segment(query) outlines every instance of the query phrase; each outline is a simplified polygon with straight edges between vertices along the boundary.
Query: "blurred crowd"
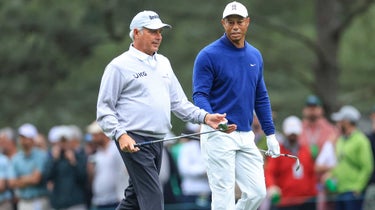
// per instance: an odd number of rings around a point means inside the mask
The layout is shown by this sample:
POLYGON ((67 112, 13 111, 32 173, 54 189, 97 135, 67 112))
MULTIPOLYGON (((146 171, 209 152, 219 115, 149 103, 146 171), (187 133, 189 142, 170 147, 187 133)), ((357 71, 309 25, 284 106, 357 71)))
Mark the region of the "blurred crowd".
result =
MULTIPOLYGON (((325 115, 322 102, 316 95, 309 95, 301 112, 294 113, 284 119, 280 131, 277 135, 281 153, 297 156, 299 160, 282 156, 276 158, 264 157, 264 166, 267 190, 267 196, 259 210, 289 210, 302 209, 306 210, 361 209, 367 210, 375 207, 375 183, 374 166, 375 132, 375 107, 373 107, 370 114, 361 114, 354 106, 346 105, 330 116, 325 115), (371 123, 371 131, 364 131, 358 124, 367 116, 371 123)), ((55 125, 45 134, 41 133, 35 125, 26 123, 17 128, 4 127, 0 129, 0 210, 104 210, 115 209, 124 195, 124 190, 128 184, 127 172, 114 141, 106 136, 94 120, 83 129, 75 125, 55 125)), ((187 123, 179 139, 165 142, 160 180, 163 185, 165 209, 210 209, 211 194, 200 150, 199 135, 192 135, 200 132, 200 125, 187 123)), ((253 129, 258 149, 267 149, 266 138, 255 115, 253 123, 253 129)), ((238 199, 241 192, 237 187, 235 192, 238 199)), ((174 137, 172 133, 165 138, 174 137)))
POLYGON ((53 126, 46 135, 40 133, 35 125, 26 123, 15 129, 8 127, 0 129, 0 210, 49 210, 53 209, 60 210, 98 210, 115 209, 123 196, 123 192, 128 183, 128 175, 114 141, 105 136, 101 129, 95 121, 86 127, 84 132, 77 125, 61 125, 53 126))

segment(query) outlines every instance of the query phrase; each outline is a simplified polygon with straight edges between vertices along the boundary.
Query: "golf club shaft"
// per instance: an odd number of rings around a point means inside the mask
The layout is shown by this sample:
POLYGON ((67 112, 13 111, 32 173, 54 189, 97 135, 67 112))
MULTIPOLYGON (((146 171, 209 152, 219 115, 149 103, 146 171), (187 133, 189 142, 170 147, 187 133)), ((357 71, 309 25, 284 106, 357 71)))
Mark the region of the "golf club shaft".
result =
POLYGON ((212 133, 220 130, 213 130, 209 131, 197 133, 194 133, 190 134, 182 135, 170 138, 154 140, 153 141, 149 141, 138 143, 133 146, 138 147, 151 144, 156 143, 168 141, 175 140, 179 140, 177 139, 184 138, 193 136, 197 136, 205 134, 212 133))
MULTIPOLYGON (((300 162, 298 157, 293 155, 287 154, 280 154, 280 156, 282 156, 295 159, 296 161, 297 166, 296 169, 297 171, 300 167, 300 162)), ((268 156, 267 151, 262 149, 259 149, 260 151, 264 153, 264 154, 268 156)))

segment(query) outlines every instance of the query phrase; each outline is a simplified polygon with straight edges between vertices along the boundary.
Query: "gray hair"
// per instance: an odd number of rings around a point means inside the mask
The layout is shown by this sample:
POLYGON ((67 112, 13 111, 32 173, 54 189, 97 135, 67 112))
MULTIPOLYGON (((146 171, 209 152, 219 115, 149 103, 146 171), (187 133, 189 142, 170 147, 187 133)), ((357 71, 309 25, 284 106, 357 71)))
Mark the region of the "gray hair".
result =
POLYGON ((0 130, 0 136, 4 136, 9 140, 16 141, 16 132, 10 127, 5 127, 1 129, 0 130))
POLYGON ((141 32, 143 29, 144 28, 137 28, 130 30, 129 35, 129 37, 130 37, 133 42, 134 40, 134 30, 136 29, 141 32))

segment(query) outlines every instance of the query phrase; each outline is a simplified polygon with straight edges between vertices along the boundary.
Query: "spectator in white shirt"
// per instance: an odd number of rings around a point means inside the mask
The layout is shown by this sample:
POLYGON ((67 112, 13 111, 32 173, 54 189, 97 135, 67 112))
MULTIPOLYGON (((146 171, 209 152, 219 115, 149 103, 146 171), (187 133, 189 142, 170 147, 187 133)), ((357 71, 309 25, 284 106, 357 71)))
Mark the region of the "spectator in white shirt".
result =
POLYGON ((128 175, 126 168, 118 151, 115 142, 109 139, 103 132, 99 125, 95 121, 87 127, 87 132, 92 135, 92 142, 97 145, 97 149, 95 153, 89 157, 88 168, 90 180, 92 180, 92 209, 99 210, 112 210, 116 208, 123 197, 124 190, 128 185, 128 175))
MULTIPOLYGON (((183 197, 184 202, 191 202, 200 207, 208 207, 210 204, 211 191, 208 182, 205 165, 202 158, 200 145, 199 136, 192 136, 187 138, 189 140, 183 142, 180 149, 180 153, 178 157, 178 167, 182 182, 181 185, 183 197)), ((186 125, 182 135, 190 134, 195 133, 199 133, 200 129, 200 125, 188 122, 186 125)))

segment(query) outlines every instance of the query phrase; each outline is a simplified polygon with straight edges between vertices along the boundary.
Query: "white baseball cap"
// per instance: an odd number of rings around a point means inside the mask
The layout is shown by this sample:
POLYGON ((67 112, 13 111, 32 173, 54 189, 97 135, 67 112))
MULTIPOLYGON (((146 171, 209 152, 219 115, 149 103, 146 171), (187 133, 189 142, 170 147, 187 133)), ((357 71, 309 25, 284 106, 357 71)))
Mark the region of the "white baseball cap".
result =
POLYGON ((48 140, 52 143, 58 142, 60 137, 60 130, 59 132, 60 126, 53 126, 49 131, 48 136, 48 140))
POLYGON ((283 126, 282 124, 284 134, 286 135, 297 134, 295 135, 300 135, 302 132, 302 123, 300 119, 298 117, 294 116, 288 116, 283 122, 283 126))
POLYGON ((29 123, 28 123, 21 125, 18 129, 18 134, 21 136, 23 136, 27 138, 34 139, 36 136, 37 138, 38 132, 35 126, 29 123))
POLYGON ((244 17, 248 17, 248 12, 246 8, 243 4, 242 4, 238 2, 234 1, 232 2, 227 4, 223 12, 223 19, 230 15, 238 15, 244 17))
POLYGON ((144 27, 150 29, 158 29, 166 27, 171 28, 171 26, 162 22, 158 14, 152 11, 141 11, 143 12, 139 12, 132 20, 130 24, 130 30, 132 30, 138 28, 138 29, 144 27))
POLYGON ((102 129, 96 121, 94 121, 89 125, 87 127, 87 133, 91 134, 95 134, 102 133, 103 131, 102 129))
POLYGON ((345 105, 347 106, 343 106, 338 112, 332 114, 331 116, 332 120, 337 121, 347 120, 352 122, 356 122, 360 120, 361 116, 360 112, 354 107, 349 105, 345 105))

